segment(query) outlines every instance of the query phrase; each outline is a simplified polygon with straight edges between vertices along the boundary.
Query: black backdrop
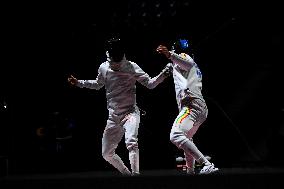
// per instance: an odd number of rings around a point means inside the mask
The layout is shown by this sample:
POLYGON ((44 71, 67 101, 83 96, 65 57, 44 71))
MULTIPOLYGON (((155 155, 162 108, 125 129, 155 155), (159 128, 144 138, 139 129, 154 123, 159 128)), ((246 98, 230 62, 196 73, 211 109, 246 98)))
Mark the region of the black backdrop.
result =
MULTIPOLYGON (((220 167, 267 165, 283 165, 283 153, 281 149, 283 142, 283 78, 281 74, 283 33, 283 20, 277 4, 273 3, 267 4, 226 1, 209 2, 205 1, 125 1, 119 2, 107 0, 98 4, 21 4, 6 4, 2 33, 3 47, 3 59, 1 65, 1 143, 2 154, 9 156, 11 172, 73 171, 84 170, 109 170, 113 169, 101 158, 101 138, 107 116, 105 93, 104 88, 99 91, 74 88, 67 84, 67 76, 71 74, 81 79, 95 79, 99 64, 106 59, 103 47, 104 40, 114 33, 120 33, 127 42, 128 46, 127 58, 139 64, 151 77, 157 75, 167 61, 155 52, 155 48, 160 44, 168 45, 174 37, 182 35, 190 39, 195 52, 195 58, 203 72, 204 83, 203 92, 209 108, 208 118, 197 134, 195 140, 201 151, 213 157, 213 162, 220 167), (57 144, 55 140, 56 130, 59 137, 71 134, 73 138, 57 144), (40 135, 40 127, 45 137, 40 135)), ((178 112, 176 104, 172 78, 168 78, 156 88, 151 91, 137 83, 137 101, 140 108, 146 111, 146 115, 141 117, 141 121, 139 137, 141 157, 141 169, 171 169, 175 167, 175 157, 180 153, 169 141, 169 130, 178 112)), ((127 153, 123 141, 117 151, 127 163, 127 153)))

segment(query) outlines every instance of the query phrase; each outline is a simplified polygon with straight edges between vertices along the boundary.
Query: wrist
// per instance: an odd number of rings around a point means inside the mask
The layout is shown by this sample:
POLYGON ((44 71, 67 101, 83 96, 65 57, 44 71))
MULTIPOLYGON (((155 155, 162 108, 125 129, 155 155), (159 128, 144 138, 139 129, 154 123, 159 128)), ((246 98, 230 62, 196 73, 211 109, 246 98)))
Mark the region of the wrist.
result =
POLYGON ((170 50, 166 55, 166 56, 169 60, 171 56, 171 54, 170 50))

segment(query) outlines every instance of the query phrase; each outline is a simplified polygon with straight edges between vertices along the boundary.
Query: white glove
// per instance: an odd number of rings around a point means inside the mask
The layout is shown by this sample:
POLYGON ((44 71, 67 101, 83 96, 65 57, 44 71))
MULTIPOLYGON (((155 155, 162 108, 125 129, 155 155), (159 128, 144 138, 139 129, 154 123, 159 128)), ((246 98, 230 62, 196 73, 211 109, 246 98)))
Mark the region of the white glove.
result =
POLYGON ((172 63, 168 63, 162 71, 164 75, 168 76, 167 77, 171 75, 173 70, 173 66, 172 63))

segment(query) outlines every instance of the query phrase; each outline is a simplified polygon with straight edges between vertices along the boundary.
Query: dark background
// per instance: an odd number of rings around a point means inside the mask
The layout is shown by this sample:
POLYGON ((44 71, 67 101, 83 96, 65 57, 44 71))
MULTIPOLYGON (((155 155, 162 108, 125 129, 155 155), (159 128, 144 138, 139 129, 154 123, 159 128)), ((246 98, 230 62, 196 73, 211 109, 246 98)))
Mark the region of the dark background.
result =
MULTIPOLYGON (((99 91, 75 88, 68 85, 67 77, 71 74, 81 79, 95 79, 99 65, 106 59, 103 47, 105 40, 114 33, 120 33, 128 45, 127 58, 135 62, 151 76, 157 75, 168 61, 154 51, 159 44, 169 45, 173 38, 183 35, 190 40, 195 54, 195 59, 203 72, 203 93, 209 109, 208 118, 195 136, 195 142, 203 153, 213 157, 212 161, 219 167, 250 166, 284 166, 283 146, 284 142, 282 50, 283 40, 283 16, 278 3, 271 1, 265 3, 240 1, 187 1, 157 0, 131 1, 104 1, 91 4, 78 3, 41 3, 3 4, 4 13, 1 32, 2 50, 1 73, 1 155, 8 156, 10 173, 106 170, 114 169, 101 157, 101 139, 107 116, 106 102, 104 88, 99 91), (72 136, 72 139, 56 140, 56 137, 72 136)), ((168 78, 152 91, 137 83, 137 101, 140 108, 146 111, 146 115, 141 117, 139 136, 141 170, 158 169, 175 169, 175 157, 181 154, 169 140, 169 133, 173 122, 178 113, 172 78, 168 78)), ((122 140, 117 152, 127 164, 128 155, 122 140)))

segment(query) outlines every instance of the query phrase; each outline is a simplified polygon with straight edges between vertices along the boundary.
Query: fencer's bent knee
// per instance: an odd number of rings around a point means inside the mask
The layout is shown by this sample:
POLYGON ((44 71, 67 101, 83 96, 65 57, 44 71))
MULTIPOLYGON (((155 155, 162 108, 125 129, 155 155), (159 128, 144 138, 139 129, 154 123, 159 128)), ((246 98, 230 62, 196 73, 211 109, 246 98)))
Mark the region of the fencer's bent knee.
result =
POLYGON ((179 137, 178 133, 172 130, 170 134, 170 141, 174 144, 176 145, 179 137))
POLYGON ((103 149, 102 152, 102 156, 105 160, 109 161, 108 160, 112 159, 112 158, 114 154, 114 152, 111 152, 113 151, 103 149))
POLYGON ((130 151, 134 151, 138 150, 138 142, 137 141, 135 142, 126 143, 126 148, 130 151))
POLYGON ((125 139, 125 143, 126 147, 129 151, 138 149, 138 139, 134 137, 130 137, 125 139))
POLYGON ((104 159, 108 159, 109 156, 110 155, 106 153, 102 153, 102 156, 104 159))
POLYGON ((189 140, 185 135, 184 133, 180 131, 176 131, 172 129, 172 130, 170 134, 170 141, 179 148, 187 141, 189 140))
POLYGON ((175 140, 175 136, 173 132, 171 130, 170 136, 170 140, 173 144, 175 140))

